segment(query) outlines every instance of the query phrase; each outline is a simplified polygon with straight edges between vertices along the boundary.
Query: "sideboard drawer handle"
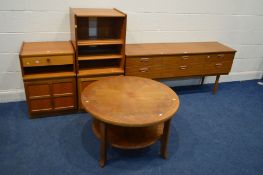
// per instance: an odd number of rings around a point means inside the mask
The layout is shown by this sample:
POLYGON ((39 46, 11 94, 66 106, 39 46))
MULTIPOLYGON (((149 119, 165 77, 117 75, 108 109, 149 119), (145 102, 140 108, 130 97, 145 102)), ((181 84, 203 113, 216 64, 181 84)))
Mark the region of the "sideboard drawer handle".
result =
POLYGON ((214 67, 220 67, 224 64, 220 63, 218 63, 214 65, 216 66, 214 67))
POLYGON ((52 60, 49 58, 47 58, 46 61, 49 62, 52 60))
POLYGON ((182 59, 185 60, 189 59, 189 56, 182 56, 182 59))
POLYGON ((41 62, 38 60, 36 60, 35 63, 38 64, 41 62))
POLYGON ((189 67, 185 66, 180 66, 179 68, 182 70, 185 70, 189 67))
POLYGON ((140 61, 143 62, 148 62, 149 60, 149 58, 141 58, 140 61))
POLYGON ((149 70, 149 68, 140 68, 139 71, 143 73, 146 72, 150 71, 149 70))
POLYGON ((220 58, 224 58, 224 54, 218 54, 217 57, 220 58))

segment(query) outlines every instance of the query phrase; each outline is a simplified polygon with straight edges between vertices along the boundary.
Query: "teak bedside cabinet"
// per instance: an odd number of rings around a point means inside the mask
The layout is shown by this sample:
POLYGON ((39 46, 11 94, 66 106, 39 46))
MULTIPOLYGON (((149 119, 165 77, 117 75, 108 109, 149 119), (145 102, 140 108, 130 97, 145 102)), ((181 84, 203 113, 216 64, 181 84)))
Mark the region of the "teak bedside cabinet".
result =
POLYGON ((76 55, 77 76, 78 86, 78 99, 79 109, 83 109, 80 99, 80 95, 84 88, 92 82, 99 79, 103 77, 124 75, 125 51, 126 25, 126 14, 116 9, 99 9, 77 8, 70 8, 71 28, 71 37, 72 43, 75 49, 76 55))
POLYGON ((74 56, 74 52, 71 42, 24 42, 21 49, 20 56, 20 61, 26 95, 28 105, 28 109, 31 116, 33 118, 38 114, 46 114, 59 112, 66 111, 71 111, 75 110, 77 105, 76 100, 75 61, 74 56))

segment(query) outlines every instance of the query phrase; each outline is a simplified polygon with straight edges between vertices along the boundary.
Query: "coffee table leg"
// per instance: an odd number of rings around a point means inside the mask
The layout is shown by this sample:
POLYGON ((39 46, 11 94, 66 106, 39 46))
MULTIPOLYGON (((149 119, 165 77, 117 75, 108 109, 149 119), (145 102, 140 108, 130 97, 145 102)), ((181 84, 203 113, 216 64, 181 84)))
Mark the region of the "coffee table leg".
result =
POLYGON ((107 156, 107 126, 104 122, 100 122, 100 130, 101 134, 100 153, 100 157, 99 164, 101 167, 105 167, 104 166, 106 162, 107 156))
POLYGON ((161 156, 165 159, 167 159, 168 158, 167 151, 168 144, 169 134, 171 119, 170 119, 165 122, 164 123, 163 133, 161 137, 161 146, 160 150, 161 156))

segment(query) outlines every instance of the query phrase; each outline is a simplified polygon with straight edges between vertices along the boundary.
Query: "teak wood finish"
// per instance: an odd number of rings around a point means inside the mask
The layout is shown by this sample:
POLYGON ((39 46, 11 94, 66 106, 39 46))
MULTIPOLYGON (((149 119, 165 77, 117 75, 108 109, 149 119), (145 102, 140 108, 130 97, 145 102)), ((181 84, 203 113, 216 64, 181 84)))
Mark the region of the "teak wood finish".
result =
POLYGON ((76 95, 76 83, 75 76, 76 74, 75 67, 74 50, 70 42, 24 42, 21 49, 20 55, 20 59, 22 74, 24 82, 25 89, 29 112, 32 118, 40 114, 48 114, 59 113, 67 111, 71 111, 75 110, 77 106, 76 95))
POLYGON ((216 79, 213 93, 216 93, 218 85, 220 75, 225 75, 229 73, 231 69, 234 57, 236 51, 217 42, 194 42, 192 43, 159 43, 137 44, 130 44, 126 45, 126 58, 125 75, 132 76, 138 76, 156 79, 171 78, 176 78, 194 76, 201 76, 202 78, 201 84, 203 84, 205 76, 216 75, 217 77, 216 79))
MULTIPOLYGON (((71 29, 71 36, 72 42, 76 52, 76 59, 78 83, 79 95, 85 87, 90 83, 103 77, 113 76, 124 75, 125 51, 126 25, 126 14, 116 9, 99 9, 77 8, 70 8, 71 23, 70 21, 71 29), (89 79, 92 79, 92 81, 88 82, 89 79)), ((81 103, 79 104, 79 109, 83 109, 81 103)), ((79 97, 79 101, 80 103, 80 95, 79 97)))
POLYGON ((134 149, 148 146, 154 143, 159 139, 161 139, 161 154, 165 159, 167 156, 167 146, 170 123, 171 119, 177 111, 179 107, 179 98, 173 90, 161 83, 147 78, 127 76, 121 76, 115 77, 102 78, 102 79, 90 84, 81 92, 81 101, 86 111, 90 113, 94 117, 93 128, 94 133, 101 141, 101 152, 100 165, 104 167, 106 159, 106 149, 107 143, 119 148, 134 149))

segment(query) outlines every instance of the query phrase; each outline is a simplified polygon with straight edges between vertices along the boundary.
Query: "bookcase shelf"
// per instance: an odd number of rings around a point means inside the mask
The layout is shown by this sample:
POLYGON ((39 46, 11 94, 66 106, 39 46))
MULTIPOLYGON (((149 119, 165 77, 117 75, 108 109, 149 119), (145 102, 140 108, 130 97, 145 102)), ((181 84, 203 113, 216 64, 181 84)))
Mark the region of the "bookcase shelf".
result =
POLYGON ((98 60, 113 59, 121 59, 122 57, 122 55, 120 54, 96 54, 92 55, 84 56, 79 56, 78 59, 79 61, 88 60, 98 60))
POLYGON ((102 40, 79 40, 77 44, 79 45, 77 46, 82 46, 97 45, 112 45, 119 44, 123 44, 123 40, 119 39, 106 39, 102 40))
POLYGON ((116 9, 100 9, 70 8, 71 28, 71 39, 75 49, 76 53, 76 61, 78 82, 79 102, 79 108, 83 108, 82 107, 80 99, 82 90, 89 84, 97 79, 104 77, 118 75, 124 75, 125 51, 126 25, 126 14, 123 13, 116 9), (92 81, 88 81, 91 77, 92 81))

